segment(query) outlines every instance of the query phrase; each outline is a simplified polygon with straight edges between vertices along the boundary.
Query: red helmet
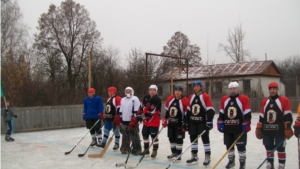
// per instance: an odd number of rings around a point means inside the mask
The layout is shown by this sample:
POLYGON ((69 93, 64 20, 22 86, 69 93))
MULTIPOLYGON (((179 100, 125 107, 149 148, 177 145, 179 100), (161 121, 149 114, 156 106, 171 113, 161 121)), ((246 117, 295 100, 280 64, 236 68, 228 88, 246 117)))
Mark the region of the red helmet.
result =
POLYGON ((93 88, 89 88, 88 91, 88 93, 94 93, 95 95, 95 89, 93 88))
POLYGON ((268 88, 273 88, 271 87, 275 88, 278 88, 278 83, 276 82, 270 82, 268 86, 268 88))
POLYGON ((116 94, 117 92, 117 91, 116 87, 112 87, 114 86, 108 88, 108 92, 116 94))

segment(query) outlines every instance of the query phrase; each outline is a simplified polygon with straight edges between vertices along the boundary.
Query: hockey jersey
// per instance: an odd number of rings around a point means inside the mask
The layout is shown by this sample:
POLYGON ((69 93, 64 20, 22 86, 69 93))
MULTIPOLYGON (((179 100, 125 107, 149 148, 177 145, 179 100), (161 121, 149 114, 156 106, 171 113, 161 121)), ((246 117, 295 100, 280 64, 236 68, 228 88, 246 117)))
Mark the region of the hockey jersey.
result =
POLYGON ((114 120, 114 116, 119 113, 121 98, 120 96, 115 95, 115 96, 108 98, 105 109, 105 120, 108 121, 112 121, 114 120))
POLYGON ((135 115, 136 117, 137 110, 138 112, 140 106, 140 102, 138 98, 136 96, 135 96, 128 97, 124 97, 121 99, 120 112, 120 117, 121 117, 123 122, 130 122, 131 120, 132 115, 135 115))
POLYGON ((251 121, 252 116, 251 115, 251 111, 249 98, 245 95, 239 94, 238 95, 234 97, 228 96, 223 96, 221 100, 220 107, 220 111, 218 121, 223 121, 225 126, 224 127, 224 133, 241 133, 242 131, 242 124, 244 120, 251 121))
POLYGON ((151 98, 150 95, 145 95, 143 99, 143 103, 142 103, 140 108, 139 113, 140 114, 144 113, 145 119, 144 117, 143 123, 145 126, 154 127, 159 127, 160 125, 160 120, 161 104, 161 100, 158 95, 156 95, 151 98))
POLYGON ((190 109, 189 100, 185 97, 179 98, 181 99, 176 99, 174 95, 173 95, 169 97, 168 98, 165 104, 166 113, 165 117, 168 118, 168 126, 171 127, 180 127, 182 126, 182 122, 184 117, 190 109))
POLYGON ((207 119, 212 120, 214 116, 215 112, 214 108, 213 107, 212 102, 208 94, 207 94, 203 92, 199 95, 195 94, 190 95, 189 97, 190 109, 191 107, 190 111, 187 112, 187 118, 190 122, 195 123, 207 124, 206 123, 207 119))
POLYGON ((293 120, 292 115, 290 103, 289 99, 283 96, 280 96, 276 95, 276 96, 263 99, 261 103, 260 117, 259 121, 263 124, 263 135, 267 136, 282 137, 284 136, 284 122, 289 121, 292 123, 293 120))

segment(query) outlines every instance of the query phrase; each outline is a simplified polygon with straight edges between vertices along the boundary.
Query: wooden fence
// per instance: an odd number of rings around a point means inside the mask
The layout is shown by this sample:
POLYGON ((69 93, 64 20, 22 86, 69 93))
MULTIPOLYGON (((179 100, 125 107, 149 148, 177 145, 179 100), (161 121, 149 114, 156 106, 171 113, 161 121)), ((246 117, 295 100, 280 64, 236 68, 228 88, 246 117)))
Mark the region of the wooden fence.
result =
MULTIPOLYGON (((59 129, 77 127, 81 127, 85 126, 85 121, 82 120, 83 105, 68 105, 64 106, 54 106, 32 107, 26 107, 14 108, 15 114, 18 115, 18 119, 14 119, 14 132, 20 132, 35 131, 55 129, 59 129)), ((252 112, 259 112, 260 108, 261 100, 256 98, 250 100, 252 112)), ((290 98, 293 113, 296 113, 297 107, 300 101, 295 98, 290 98)), ((217 114, 219 111, 220 100, 212 100, 215 109, 217 114)), ((165 103, 163 100, 162 105, 161 117, 164 117, 165 113, 165 103)), ((6 133, 6 128, 2 120, 1 127, 1 133, 6 133)), ((216 119, 218 115, 215 116, 216 119)))

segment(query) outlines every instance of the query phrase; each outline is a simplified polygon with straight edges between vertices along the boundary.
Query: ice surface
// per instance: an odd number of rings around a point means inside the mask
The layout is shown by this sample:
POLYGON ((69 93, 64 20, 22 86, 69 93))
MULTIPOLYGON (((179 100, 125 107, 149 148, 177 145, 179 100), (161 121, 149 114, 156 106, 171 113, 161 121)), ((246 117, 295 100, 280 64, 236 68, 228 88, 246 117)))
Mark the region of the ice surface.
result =
MULTIPOLYGON (((16 142, 8 142, 4 141, 4 135, 1 136, 1 168, 6 169, 13 169, 17 168, 26 169, 46 169, 50 168, 63 169, 85 169, 89 168, 106 169, 118 169, 114 164, 125 162, 127 155, 123 155, 118 151, 112 150, 114 144, 113 141, 103 158, 92 159, 88 158, 88 154, 100 153, 101 148, 92 147, 84 157, 78 157, 78 154, 84 153, 90 143, 91 138, 89 133, 83 140, 69 155, 64 155, 65 152, 70 151, 85 134, 88 130, 82 127, 69 129, 55 130, 37 132, 17 133, 12 135, 16 142)), ((200 168, 211 169, 216 164, 226 151, 225 145, 223 145, 223 134, 219 133, 216 128, 216 119, 218 115, 217 113, 214 120, 214 127, 210 132, 211 149, 212 153, 211 164, 206 167, 202 165, 204 158, 204 152, 201 138, 199 141, 199 163, 195 165, 187 165, 186 161, 190 156, 190 149, 185 152, 181 161, 176 162, 169 168, 200 168)), ((255 134, 255 130, 258 119, 258 113, 253 113, 252 128, 248 135, 246 169, 256 169, 266 157, 266 152, 261 140, 256 139, 255 134)), ((164 169, 173 161, 167 159, 167 155, 171 154, 169 141, 167 135, 167 129, 164 129, 159 136, 159 148, 157 157, 153 159, 149 156, 145 157, 138 167, 145 169, 164 169)), ((286 169, 298 169, 298 150, 297 138, 293 136, 287 143, 286 148, 286 169)), ((130 156, 128 163, 133 165, 137 164, 141 156, 130 156)), ((183 151, 190 145, 189 136, 187 132, 184 142, 183 151)), ((228 161, 226 156, 217 167, 219 169, 224 168, 228 161)), ((235 168, 239 168, 237 148, 235 151, 236 159, 236 164, 235 168)), ((278 164, 277 151, 275 154, 275 163, 276 169, 278 164)), ((265 164, 260 168, 266 168, 265 164)), ((296 118, 296 114, 294 114, 294 119, 296 118)))

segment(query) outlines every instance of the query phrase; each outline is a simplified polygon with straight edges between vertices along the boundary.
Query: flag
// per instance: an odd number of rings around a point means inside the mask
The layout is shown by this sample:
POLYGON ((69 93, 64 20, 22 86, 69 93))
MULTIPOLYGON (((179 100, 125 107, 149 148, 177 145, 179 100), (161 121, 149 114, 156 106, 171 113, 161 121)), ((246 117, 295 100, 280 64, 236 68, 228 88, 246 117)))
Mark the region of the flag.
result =
POLYGON ((5 97, 5 95, 2 83, 1 81, 1 97, 5 97))

